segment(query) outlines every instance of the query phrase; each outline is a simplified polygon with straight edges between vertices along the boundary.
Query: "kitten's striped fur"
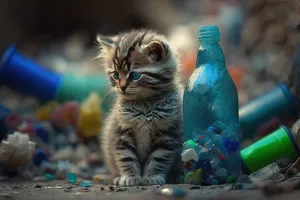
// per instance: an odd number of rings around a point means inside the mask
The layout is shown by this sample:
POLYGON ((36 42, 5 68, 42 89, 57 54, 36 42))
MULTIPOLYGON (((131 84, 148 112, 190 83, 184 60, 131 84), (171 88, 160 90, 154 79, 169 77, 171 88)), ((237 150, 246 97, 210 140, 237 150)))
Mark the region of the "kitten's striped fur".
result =
POLYGON ((117 99, 109 115, 106 120, 104 128, 100 135, 101 146, 107 168, 111 173, 115 184, 121 186, 146 185, 170 183, 175 182, 182 170, 181 162, 179 158, 180 149, 182 141, 182 125, 181 94, 182 88, 177 74, 179 66, 176 53, 164 37, 150 30, 132 30, 132 31, 120 34, 114 37, 109 38, 97 37, 101 48, 99 55, 105 65, 105 69, 111 84, 112 88, 117 94, 117 99), (140 72, 142 77, 138 80, 133 80, 131 72, 140 72), (119 78, 113 77, 116 70, 119 74, 119 78), (121 87, 126 88, 123 93, 121 87))

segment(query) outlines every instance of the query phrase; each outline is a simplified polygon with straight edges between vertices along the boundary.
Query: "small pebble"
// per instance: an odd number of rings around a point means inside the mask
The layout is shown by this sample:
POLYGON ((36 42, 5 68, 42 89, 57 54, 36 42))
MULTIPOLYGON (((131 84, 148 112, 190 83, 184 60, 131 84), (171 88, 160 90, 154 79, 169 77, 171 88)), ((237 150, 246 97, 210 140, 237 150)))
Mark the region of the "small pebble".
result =
POLYGON ((43 185, 38 185, 38 184, 33 187, 35 188, 41 188, 42 186, 43 185))
POLYGON ((83 187, 91 187, 93 184, 91 182, 87 181, 82 181, 81 183, 80 181, 80 186, 83 187))
POLYGON ((109 180, 110 177, 106 174, 97 174, 93 176, 93 181, 98 183, 104 181, 109 180))
POLYGON ((284 174, 280 173, 279 174, 275 174, 272 178, 273 181, 277 183, 283 182, 285 179, 285 178, 284 174))
POLYGON ((296 175, 297 175, 298 171, 296 168, 292 168, 290 171, 291 174, 296 175))
POLYGON ((71 192, 73 187, 69 187, 64 190, 66 192, 71 192))
POLYGON ((125 188, 116 188, 115 191, 118 192, 127 191, 129 189, 125 188))
POLYGON ((190 190, 197 190, 201 188, 198 186, 193 186, 188 189, 190 190))
POLYGON ((82 190, 84 192, 88 192, 89 190, 89 188, 85 187, 83 187, 82 190))
POLYGON ((46 181, 46 178, 43 176, 36 176, 38 177, 34 177, 33 180, 34 181, 36 182, 41 181, 46 181))
POLYGON ((13 188, 11 189, 21 189, 25 187, 20 185, 15 185, 11 187, 13 188))
POLYGON ((113 186, 109 186, 108 188, 110 191, 114 191, 114 187, 113 186))
POLYGON ((77 192, 73 195, 76 196, 81 196, 83 194, 81 192, 77 192))

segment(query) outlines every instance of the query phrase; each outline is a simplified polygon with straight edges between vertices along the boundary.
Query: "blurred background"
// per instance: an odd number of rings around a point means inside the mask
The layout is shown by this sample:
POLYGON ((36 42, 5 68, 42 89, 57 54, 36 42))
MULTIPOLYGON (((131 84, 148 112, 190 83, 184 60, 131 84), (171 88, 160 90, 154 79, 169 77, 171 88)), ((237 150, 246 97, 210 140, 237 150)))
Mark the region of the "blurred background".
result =
MULTIPOLYGON (((103 72, 96 60, 90 60, 96 56, 95 34, 113 34, 133 28, 150 28, 155 29, 169 37, 170 41, 174 43, 182 55, 183 70, 182 75, 186 80, 194 68, 196 51, 198 46, 197 35, 197 30, 200 25, 210 25, 214 24, 220 27, 222 36, 221 43, 225 56, 227 66, 239 90, 239 100, 241 105, 270 89, 277 83, 286 79, 292 64, 292 59, 295 53, 296 46, 300 39, 300 31, 298 26, 300 22, 300 2, 296 0, 254 0, 250 1, 234 0, 158 0, 148 1, 130 0, 124 1, 104 0, 100 1, 96 0, 67 0, 63 1, 57 0, 48 1, 38 0, 1 0, 0 5, 0 24, 1 28, 0 37, 0 53, 3 54, 9 44, 15 44, 21 52, 56 71, 87 74, 103 72)), ((34 103, 34 99, 23 96, 7 95, 12 93, 6 88, 1 88, 1 100, 4 105, 14 108, 22 101, 34 103)))
MULTIPOLYGON (((134 28, 148 28, 155 29, 166 35, 169 39, 178 49, 182 56, 182 77, 185 82, 194 69, 196 53, 198 45, 197 36, 197 30, 200 25, 218 25, 221 31, 221 43, 225 56, 228 69, 238 88, 240 105, 244 105, 254 98, 261 95, 275 87, 278 83, 288 80, 290 70, 296 61, 295 57, 297 53, 296 49, 300 39, 300 2, 296 0, 187 0, 155 0, 149 1, 129 0, 125 1, 105 0, 67 0, 63 1, 57 0, 48 1, 38 0, 0 0, 0 24, 1 28, 0 37, 0 53, 3 54, 10 44, 15 44, 20 52, 52 70, 63 73, 80 74, 102 74, 103 70, 98 60, 93 60, 97 53, 95 38, 96 34, 111 35, 134 28)), ((27 107, 37 107, 40 103, 38 99, 19 94, 2 85, 0 89, 1 104, 15 110, 27 107)))

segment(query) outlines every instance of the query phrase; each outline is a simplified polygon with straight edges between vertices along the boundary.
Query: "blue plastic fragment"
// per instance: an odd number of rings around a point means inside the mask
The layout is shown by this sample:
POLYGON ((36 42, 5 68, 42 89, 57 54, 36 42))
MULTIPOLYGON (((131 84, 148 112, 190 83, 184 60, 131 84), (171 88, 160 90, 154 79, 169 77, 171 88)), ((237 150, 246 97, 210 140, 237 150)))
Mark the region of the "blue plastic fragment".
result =
POLYGON ((48 143, 49 143, 49 134, 47 129, 46 131, 46 128, 39 124, 35 126, 35 135, 40 138, 43 142, 48 143))
POLYGON ((210 164, 209 160, 205 159, 203 160, 198 160, 197 162, 193 161, 192 164, 192 169, 196 170, 200 168, 205 172, 208 172, 212 170, 212 168, 210 164))
POLYGON ((47 181, 51 181, 56 179, 56 178, 53 174, 49 173, 45 173, 44 176, 47 181))
POLYGON ((237 141, 231 140, 227 137, 225 138, 223 138, 223 145, 224 145, 228 152, 235 152, 239 150, 239 142, 237 141))
POLYGON ((182 188, 174 188, 173 191, 173 195, 171 196, 176 197, 184 197, 186 194, 185 190, 182 188))
POLYGON ((48 161, 49 159, 47 155, 43 149, 39 148, 37 148, 34 153, 33 158, 33 164, 37 166, 40 166, 43 161, 48 161))
POLYGON ((11 114, 12 113, 11 110, 10 110, 6 107, 2 105, 0 105, 0 119, 2 119, 6 117, 6 116, 11 114))
POLYGON ((77 175, 76 174, 71 172, 72 173, 69 173, 67 177, 68 181, 68 182, 73 184, 76 183, 77 179, 77 175))
POLYGON ((81 183, 80 181, 80 186, 83 187, 91 187, 93 185, 92 182, 88 181, 82 181, 81 183))
POLYGON ((208 176, 205 182, 206 184, 213 185, 218 185, 219 183, 214 177, 210 175, 211 176, 208 176))

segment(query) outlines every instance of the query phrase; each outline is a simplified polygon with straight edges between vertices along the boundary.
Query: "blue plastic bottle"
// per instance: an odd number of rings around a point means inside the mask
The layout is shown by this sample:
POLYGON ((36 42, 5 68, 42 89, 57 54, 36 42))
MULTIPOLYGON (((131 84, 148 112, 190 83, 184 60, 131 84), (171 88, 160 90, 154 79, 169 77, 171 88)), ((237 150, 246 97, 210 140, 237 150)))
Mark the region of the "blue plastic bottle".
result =
MULTIPOLYGON (((220 37, 220 33, 217 26, 201 26, 198 33, 198 37, 200 45, 198 51, 196 66, 186 85, 183 99, 184 141, 191 139, 195 141, 195 138, 201 138, 202 142, 198 139, 199 146, 211 143, 210 147, 213 156, 215 154, 221 163, 220 168, 226 168, 228 176, 239 177, 241 165, 239 150, 240 134, 239 126, 238 101, 237 91, 235 85, 226 68, 225 62, 222 50, 219 44, 220 37), (235 145, 234 152, 228 150, 230 145, 235 145), (227 152, 221 151, 221 149, 227 149, 227 152), (213 150, 216 146, 219 151, 213 150), (215 129, 220 131, 212 131, 215 129)), ((217 180, 223 183, 226 177, 222 180, 217 180)), ((201 153, 198 154, 199 158, 201 158, 201 153)))

